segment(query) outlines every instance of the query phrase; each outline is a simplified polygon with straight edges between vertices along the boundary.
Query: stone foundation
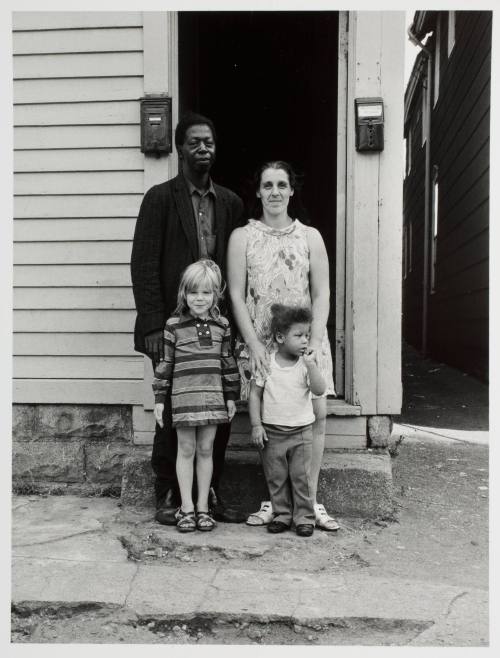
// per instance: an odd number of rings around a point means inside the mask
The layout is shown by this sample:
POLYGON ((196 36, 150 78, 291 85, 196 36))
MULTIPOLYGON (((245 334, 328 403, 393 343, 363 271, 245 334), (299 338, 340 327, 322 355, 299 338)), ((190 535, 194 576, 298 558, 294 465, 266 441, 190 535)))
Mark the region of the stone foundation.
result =
POLYGON ((14 404, 13 408, 12 459, 12 478, 14 491, 36 493, 119 493, 122 479, 123 461, 131 452, 133 444, 132 413, 129 405, 14 404))

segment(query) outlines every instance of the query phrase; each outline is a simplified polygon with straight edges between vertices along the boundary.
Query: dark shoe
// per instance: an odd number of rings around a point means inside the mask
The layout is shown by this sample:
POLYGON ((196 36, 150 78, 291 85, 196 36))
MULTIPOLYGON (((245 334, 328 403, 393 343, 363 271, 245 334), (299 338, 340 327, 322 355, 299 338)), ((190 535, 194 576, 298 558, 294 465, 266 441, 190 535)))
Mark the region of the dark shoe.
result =
POLYGON ((158 506, 155 518, 158 523, 165 525, 177 525, 176 513, 180 505, 180 501, 175 491, 171 489, 168 491, 164 501, 158 506))
POLYGON ((304 537, 308 537, 312 535, 314 531, 314 525, 312 524, 300 524, 296 526, 296 535, 304 537))
POLYGON ((220 497, 211 486, 209 493, 209 511, 211 515, 215 520, 228 523, 242 523, 246 521, 246 516, 238 508, 226 507, 220 497))
POLYGON ((268 532, 276 534, 279 533, 283 532, 290 529, 290 526, 284 522, 273 520, 267 526, 267 528, 268 532))

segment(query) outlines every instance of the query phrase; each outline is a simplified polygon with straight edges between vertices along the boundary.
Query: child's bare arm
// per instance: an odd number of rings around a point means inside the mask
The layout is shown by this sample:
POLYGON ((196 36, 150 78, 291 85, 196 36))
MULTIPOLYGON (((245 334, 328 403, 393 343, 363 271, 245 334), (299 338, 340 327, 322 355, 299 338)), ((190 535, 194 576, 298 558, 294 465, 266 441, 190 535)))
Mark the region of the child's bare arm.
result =
POLYGON ((264 448, 264 442, 268 440, 264 429, 262 425, 261 414, 261 404, 263 392, 263 387, 257 385, 255 381, 252 380, 251 385, 248 404, 249 413, 252 431, 252 440, 255 445, 260 448, 264 448))
POLYGON ((308 372, 310 387, 311 392, 315 395, 323 395, 326 389, 326 384, 324 379, 320 372, 315 360, 314 355, 310 354, 306 354, 303 358, 308 372))

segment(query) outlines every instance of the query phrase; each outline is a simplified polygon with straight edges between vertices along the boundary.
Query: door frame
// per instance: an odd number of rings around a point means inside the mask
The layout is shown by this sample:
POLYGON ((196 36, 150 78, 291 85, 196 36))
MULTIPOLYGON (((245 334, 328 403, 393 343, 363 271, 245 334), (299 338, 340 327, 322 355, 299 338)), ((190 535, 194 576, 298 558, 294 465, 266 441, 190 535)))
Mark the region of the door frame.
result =
MULTIPOLYGON (((343 100, 337 104, 337 198, 335 275, 335 383, 337 395, 343 396, 345 391, 345 293, 346 271, 346 195, 347 173, 347 109, 348 61, 348 11, 338 11, 338 98, 343 100)), ((167 93, 172 99, 172 126, 177 124, 179 111, 178 38, 178 11, 169 12, 144 12, 143 32, 144 42, 144 95, 162 93, 167 93)), ((174 148, 172 154, 166 158, 144 155, 144 192, 153 185, 174 177, 178 171, 178 162, 174 148)), ((150 358, 144 357, 143 406, 146 411, 153 408, 153 396, 151 395, 152 371, 150 358)))

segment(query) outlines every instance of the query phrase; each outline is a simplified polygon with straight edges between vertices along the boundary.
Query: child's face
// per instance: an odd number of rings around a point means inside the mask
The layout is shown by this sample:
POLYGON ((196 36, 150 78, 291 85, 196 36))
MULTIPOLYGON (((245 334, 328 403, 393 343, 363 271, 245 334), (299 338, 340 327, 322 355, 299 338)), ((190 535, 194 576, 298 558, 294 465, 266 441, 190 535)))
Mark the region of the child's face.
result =
POLYGON ((213 304, 214 298, 214 293, 208 286, 202 285, 200 287, 194 288, 186 293, 186 299, 187 305, 193 315, 196 317, 206 318, 213 304))
POLYGON ((280 347, 280 351, 288 354, 292 356, 300 356, 304 354, 308 348, 310 333, 310 323, 294 323, 285 334, 277 334, 276 338, 280 347))

